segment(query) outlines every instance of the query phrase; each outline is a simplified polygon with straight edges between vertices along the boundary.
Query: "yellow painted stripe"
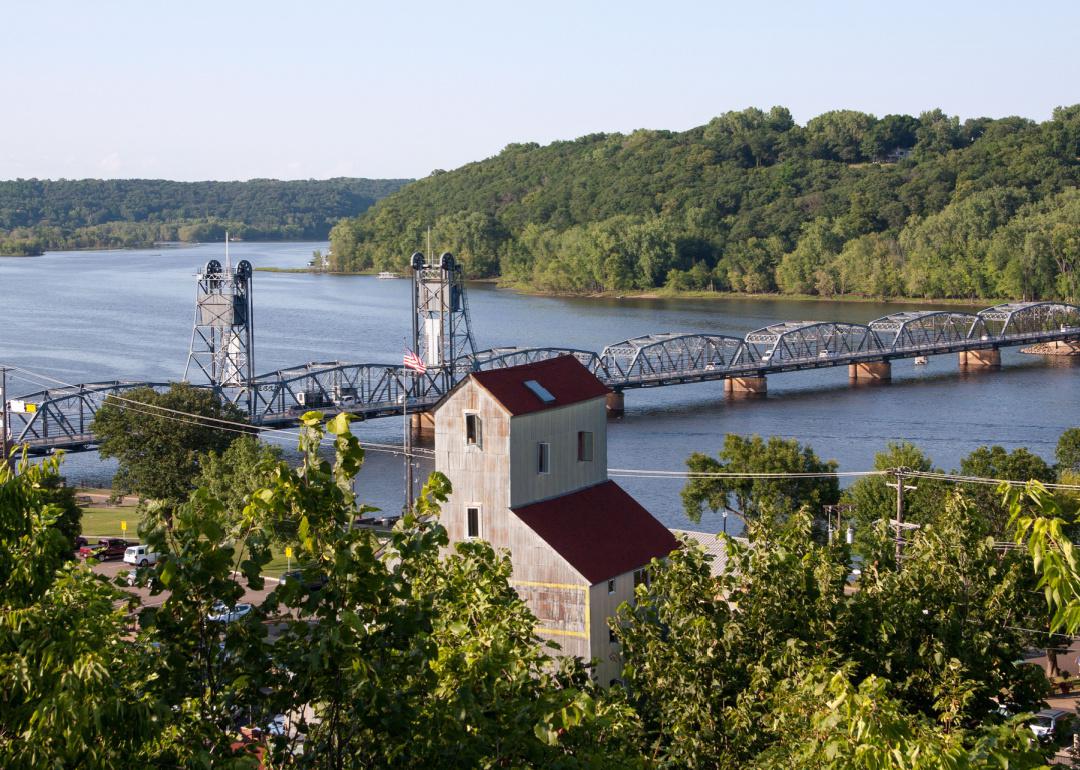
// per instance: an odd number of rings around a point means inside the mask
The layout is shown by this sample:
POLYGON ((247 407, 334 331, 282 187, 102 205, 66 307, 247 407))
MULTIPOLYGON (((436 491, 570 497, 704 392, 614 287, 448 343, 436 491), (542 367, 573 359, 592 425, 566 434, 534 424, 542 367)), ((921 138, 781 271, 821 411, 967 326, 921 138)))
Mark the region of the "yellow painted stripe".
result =
POLYGON ((535 629, 538 633, 542 633, 550 635, 588 639, 588 634, 583 631, 575 631, 559 629, 553 629, 539 626, 535 629))
POLYGON ((511 585, 518 585, 530 587, 537 587, 570 590, 580 590, 586 592, 589 590, 589 586, 577 584, 553 583, 518 580, 510 580, 511 585))

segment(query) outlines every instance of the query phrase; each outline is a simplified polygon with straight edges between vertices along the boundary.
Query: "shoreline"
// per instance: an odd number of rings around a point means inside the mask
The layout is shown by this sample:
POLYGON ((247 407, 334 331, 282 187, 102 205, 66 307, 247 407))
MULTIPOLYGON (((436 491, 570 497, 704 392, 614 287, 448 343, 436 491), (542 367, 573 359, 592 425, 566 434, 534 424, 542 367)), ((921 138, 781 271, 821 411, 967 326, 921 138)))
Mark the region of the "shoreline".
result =
MULTIPOLYGON (((1008 302, 1021 301, 1004 297, 994 298, 974 298, 873 297, 852 294, 827 296, 803 294, 722 292, 705 290, 675 291, 665 289, 587 292, 565 292, 542 290, 505 282, 498 278, 466 279, 468 284, 491 285, 500 290, 509 291, 529 296, 574 299, 597 299, 635 301, 681 300, 744 300, 759 301, 840 302, 860 304, 885 304, 982 308, 1008 302)), ((271 266, 255 267, 255 272, 284 273, 308 273, 319 275, 376 277, 381 271, 376 270, 352 271, 317 270, 309 267, 290 268, 271 266)), ((403 274, 399 279, 407 278, 403 274)))

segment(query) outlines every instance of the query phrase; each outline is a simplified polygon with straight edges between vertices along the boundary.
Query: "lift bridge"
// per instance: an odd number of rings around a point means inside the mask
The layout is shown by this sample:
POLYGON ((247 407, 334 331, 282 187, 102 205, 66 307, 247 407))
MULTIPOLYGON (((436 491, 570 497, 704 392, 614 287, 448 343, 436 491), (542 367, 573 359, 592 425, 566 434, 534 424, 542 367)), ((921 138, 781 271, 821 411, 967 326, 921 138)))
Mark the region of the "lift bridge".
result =
MULTIPOLYGON (((741 337, 699 333, 663 333, 637 337, 609 345, 600 352, 561 347, 476 349, 470 325, 466 290, 461 270, 449 252, 430 263, 418 252, 410 259, 413 348, 428 367, 424 373, 409 371, 399 363, 313 362, 255 375, 251 265, 245 260, 234 267, 211 260, 196 278, 196 310, 185 378, 194 373, 198 382, 244 410, 256 427, 295 426, 303 413, 314 408, 328 415, 346 411, 360 419, 427 412, 458 381, 472 371, 513 366, 571 354, 613 390, 608 399, 609 412, 621 414, 625 390, 721 380, 727 393, 764 394, 768 374, 846 366, 853 381, 887 381, 891 376, 891 360, 957 353, 961 368, 998 367, 1002 347, 1036 345, 1050 353, 1057 347, 1080 350, 1080 306, 1056 302, 1003 303, 975 313, 948 311, 897 312, 865 324, 838 322, 786 322, 769 325, 741 337)), ((91 426, 96 409, 107 399, 140 388, 168 389, 167 382, 106 381, 50 388, 18 397, 37 410, 11 415, 11 439, 37 455, 59 449, 76 451, 95 447, 91 426)))

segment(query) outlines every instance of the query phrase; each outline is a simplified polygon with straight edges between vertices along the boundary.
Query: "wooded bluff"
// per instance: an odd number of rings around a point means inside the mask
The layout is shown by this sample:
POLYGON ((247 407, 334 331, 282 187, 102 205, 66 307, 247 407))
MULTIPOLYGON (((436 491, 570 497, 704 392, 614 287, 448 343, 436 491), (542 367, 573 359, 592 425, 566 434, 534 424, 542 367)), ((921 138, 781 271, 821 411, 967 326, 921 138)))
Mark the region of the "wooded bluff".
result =
POLYGON ((331 230, 331 269, 343 271, 403 269, 410 253, 423 247, 429 226, 433 245, 455 252, 471 277, 500 277, 506 283, 535 290, 574 293, 668 290, 935 298, 1076 298, 1080 250, 1080 105, 1056 108, 1051 119, 1041 123, 1019 117, 959 119, 939 111, 881 117, 845 110, 824 113, 800 127, 784 107, 729 112, 688 131, 639 130, 629 134, 593 134, 548 145, 510 144, 497 156, 413 182, 353 219, 342 220, 331 230))
POLYGON ((266 240, 324 239, 336 220, 361 213, 380 198, 397 190, 409 180, 337 178, 326 180, 285 181, 262 179, 239 182, 179 182, 163 180, 28 180, 0 181, 0 254, 40 254, 44 249, 81 248, 145 247, 157 241, 201 241, 221 239, 227 229, 238 238, 266 240))

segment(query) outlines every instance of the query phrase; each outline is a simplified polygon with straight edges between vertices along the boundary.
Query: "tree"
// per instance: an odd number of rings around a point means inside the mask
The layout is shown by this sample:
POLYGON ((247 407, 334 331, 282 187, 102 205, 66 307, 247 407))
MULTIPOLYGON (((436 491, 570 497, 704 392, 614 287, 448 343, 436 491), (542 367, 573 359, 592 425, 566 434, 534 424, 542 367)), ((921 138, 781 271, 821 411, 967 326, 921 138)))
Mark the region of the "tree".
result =
POLYGON ((145 766, 148 761, 143 746, 155 736, 154 719, 163 717, 144 688, 152 674, 140 647, 126 639, 128 603, 120 593, 92 575, 83 562, 67 562, 72 544, 56 524, 63 511, 49 499, 59 480, 56 458, 34 465, 22 462, 17 476, 0 464, 0 764, 6 768, 77 767, 95 768, 145 766))
POLYGON ((1066 429, 1059 438, 1055 453, 1059 472, 1065 472, 1080 473, 1080 426, 1066 429))
POLYGON ((662 766, 697 767, 980 767, 1041 767, 1042 753, 1022 719, 1000 725, 996 697, 1014 698, 1025 708, 1036 708, 1046 691, 1038 671, 1010 664, 1025 648, 1026 636, 1012 627, 1034 603, 1020 557, 1001 560, 985 537, 986 525, 958 500, 936 526, 921 529, 906 547, 903 570, 865 566, 858 592, 845 591, 850 562, 845 544, 815 544, 810 517, 801 512, 781 522, 769 517, 748 523, 746 546, 720 535, 729 557, 715 578, 700 548, 689 545, 650 567, 651 581, 637 587, 633 604, 624 604, 612 626, 623 653, 625 697, 642 719, 646 753, 662 766))
MULTIPOLYGON (((980 447, 961 460, 960 473, 964 475, 983 478, 1022 481, 1036 480, 1050 483, 1055 477, 1053 469, 1041 458, 1022 447, 1010 452, 999 446, 995 445, 990 447, 980 447)), ((965 491, 969 498, 989 521, 991 534, 998 538, 1006 536, 1009 512, 995 486, 974 485, 965 491)))
MULTIPOLYGON (((776 515, 787 515, 804 506, 816 512, 823 505, 836 503, 840 495, 836 477, 827 476, 823 478, 743 478, 707 477, 691 478, 681 492, 685 511, 692 520, 697 521, 705 507, 714 512, 725 508, 749 520, 758 517, 766 511, 776 515), (734 508, 730 505, 732 497, 735 503, 734 508)), ((695 453, 686 460, 691 474, 748 474, 803 473, 828 474, 836 472, 836 461, 821 461, 809 446, 803 446, 797 441, 774 436, 765 441, 759 436, 746 437, 728 433, 716 460, 702 453, 695 453)))
MULTIPOLYGON (((240 521, 245 507, 251 495, 268 484, 282 457, 280 448, 262 442, 256 436, 240 435, 221 454, 211 449, 200 459, 198 475, 194 482, 195 486, 205 490, 211 498, 221 504, 225 523, 240 521)), ((276 541, 284 542, 295 534, 295 527, 283 521, 280 527, 270 526, 276 541)))
POLYGON ((109 395, 95 416, 91 429, 99 440, 99 452, 103 458, 116 458, 120 464, 114 479, 114 494, 133 493, 145 498, 159 500, 172 508, 188 498, 199 471, 204 452, 224 452, 240 433, 224 422, 241 423, 246 421, 242 412, 232 404, 224 404, 211 389, 193 387, 186 383, 175 383, 162 394, 148 387, 133 389, 121 397, 109 395))
MULTIPOLYGON (((858 478, 843 494, 843 501, 851 505, 856 526, 856 543, 861 544, 871 537, 877 523, 896 519, 896 491, 887 484, 896 482, 879 475, 858 478)), ((946 492, 943 482, 927 479, 919 479, 913 484, 918 488, 905 492, 904 509, 904 521, 918 524, 932 520, 943 507, 946 492)), ((895 443, 889 442, 886 451, 875 454, 874 471, 881 471, 900 468, 926 472, 934 470, 931 459, 913 444, 906 442, 895 443)), ((913 483, 910 478, 904 483, 909 485, 913 483)))

